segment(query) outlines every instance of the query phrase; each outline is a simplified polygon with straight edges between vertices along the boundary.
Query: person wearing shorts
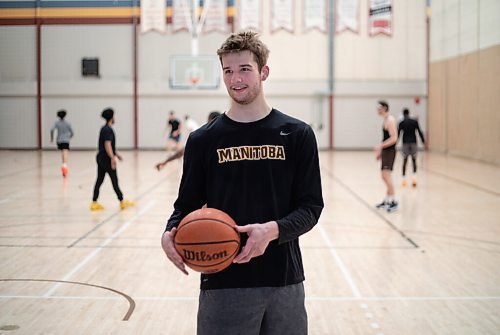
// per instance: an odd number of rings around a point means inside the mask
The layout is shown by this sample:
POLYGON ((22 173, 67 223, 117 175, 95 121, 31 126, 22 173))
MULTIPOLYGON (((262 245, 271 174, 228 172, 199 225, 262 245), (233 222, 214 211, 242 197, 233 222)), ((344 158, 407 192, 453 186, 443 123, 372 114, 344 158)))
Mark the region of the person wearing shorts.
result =
POLYGON ((398 128, 398 133, 399 137, 402 137, 402 152, 403 156, 402 179, 402 186, 406 187, 407 183, 406 178, 406 169, 408 158, 411 155, 413 169, 412 184, 413 188, 417 186, 417 181, 416 177, 417 169, 417 162, 416 160, 418 147, 417 142, 416 132, 418 132, 420 139, 425 146, 425 141, 423 133, 420 128, 418 120, 414 119, 409 116, 409 111, 406 107, 403 111, 403 120, 399 123, 398 128))
POLYGON ((381 160, 381 177, 386 187, 386 195, 383 201, 375 206, 376 208, 385 209, 389 212, 395 212, 398 208, 398 203, 395 199, 395 195, 394 186, 392 180, 392 172, 396 154, 397 130, 395 118, 389 114, 389 104, 385 101, 378 101, 377 113, 384 119, 383 124, 383 141, 374 148, 377 160, 381 160))
POLYGON ((224 211, 234 219, 241 237, 242 247, 231 265, 222 271, 211 274, 201 274, 197 327, 197 335, 235 334, 242 335, 269 335, 276 334, 299 335, 307 334, 307 317, 303 282, 305 277, 298 237, 312 229, 319 219, 323 206, 318 150, 314 132, 308 124, 291 117, 268 105, 263 92, 263 82, 269 77, 268 57, 269 51, 254 31, 243 31, 230 35, 217 51, 221 63, 224 82, 231 101, 229 110, 192 133, 185 147, 183 171, 178 197, 162 237, 162 247, 167 257, 181 271, 187 275, 185 263, 172 245, 177 226, 187 214, 205 205, 224 211))
POLYGON ((61 170, 63 177, 67 177, 69 171, 67 166, 68 158, 70 147, 70 141, 74 134, 70 123, 65 120, 67 114, 66 110, 59 110, 57 113, 59 120, 55 122, 50 132, 50 139, 52 144, 54 137, 54 132, 57 131, 57 136, 56 140, 57 148, 61 151, 61 155, 62 163, 61 170))
POLYGON ((181 136, 181 122, 177 118, 174 111, 170 111, 168 120, 167 125, 167 129, 170 128, 170 129, 167 142, 167 148, 166 146, 167 151, 171 149, 172 148, 175 150, 180 150, 181 146, 180 140, 181 136))

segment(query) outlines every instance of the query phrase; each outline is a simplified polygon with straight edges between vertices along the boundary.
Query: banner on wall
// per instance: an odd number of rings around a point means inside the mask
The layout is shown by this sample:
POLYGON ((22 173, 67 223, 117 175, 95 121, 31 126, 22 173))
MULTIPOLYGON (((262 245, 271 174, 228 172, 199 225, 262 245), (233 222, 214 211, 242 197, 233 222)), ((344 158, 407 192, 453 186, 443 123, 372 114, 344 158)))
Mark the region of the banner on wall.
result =
POLYGON ((203 23, 203 30, 205 33, 212 32, 218 32, 225 33, 228 31, 227 8, 227 0, 212 0, 204 2, 204 6, 208 6, 204 10, 205 16, 203 23))
POLYGON ((240 30, 250 29, 258 32, 262 32, 262 24, 261 20, 262 14, 262 0, 239 0, 238 17, 238 26, 240 30))
POLYGON ((271 0, 271 33, 281 30, 285 30, 293 33, 295 29, 294 22, 294 10, 295 0, 271 0))
POLYGON ((149 31, 157 31, 161 33, 165 33, 166 29, 166 19, 165 15, 166 11, 166 2, 163 0, 141 0, 140 6, 141 24, 141 32, 145 33, 149 31))
POLYGON ((195 27, 191 27, 192 25, 191 4, 191 0, 172 0, 172 30, 175 32, 183 30, 191 31, 191 28, 197 28, 195 27))
POLYGON ((359 33, 359 23, 360 25, 359 16, 360 0, 337 0, 336 17, 336 25, 335 29, 336 33, 340 33, 346 30, 350 30, 355 33, 359 33))
POLYGON ((326 0, 308 0, 304 2, 304 22, 304 28, 306 32, 313 29, 317 29, 321 32, 326 33, 327 29, 327 9, 326 0))
POLYGON ((392 0, 369 0, 369 13, 368 30, 370 37, 381 33, 390 36, 392 35, 392 0))

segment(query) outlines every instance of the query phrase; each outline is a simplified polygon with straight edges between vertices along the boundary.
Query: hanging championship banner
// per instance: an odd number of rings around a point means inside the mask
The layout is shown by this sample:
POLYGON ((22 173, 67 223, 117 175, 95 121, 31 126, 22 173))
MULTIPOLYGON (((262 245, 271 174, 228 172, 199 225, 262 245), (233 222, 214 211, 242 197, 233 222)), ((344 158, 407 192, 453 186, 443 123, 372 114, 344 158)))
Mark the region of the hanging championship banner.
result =
POLYGON ((196 29, 196 27, 192 27, 191 4, 191 0, 172 0, 172 28, 173 32, 184 30, 191 31, 191 29, 196 29))
POLYGON ((238 25, 240 30, 250 29, 258 32, 262 32, 262 0, 239 0, 238 17, 238 25))
POLYGON ((165 0, 141 0, 140 6, 141 28, 141 32, 144 33, 155 30, 163 34, 166 30, 166 19, 165 15, 166 11, 166 4, 165 0))
POLYGON ((308 0, 304 2, 304 16, 303 20, 304 24, 304 29, 306 32, 313 29, 317 29, 321 32, 326 33, 327 29, 327 10, 326 0, 308 0))
POLYGON ((390 36, 392 35, 392 0, 369 0, 369 15, 368 30, 370 36, 376 35, 380 33, 390 36))
POLYGON ((360 0, 337 0, 336 17, 336 33, 340 33, 346 30, 350 30, 356 33, 359 33, 359 14, 360 0))
POLYGON ((227 16, 227 0, 205 0, 203 6, 204 6, 203 10, 206 14, 203 24, 203 30, 205 33, 217 31, 218 32, 225 33, 228 31, 227 16))
POLYGON ((293 33, 295 29, 294 24, 294 0, 271 0, 271 33, 275 32, 282 29, 293 33))

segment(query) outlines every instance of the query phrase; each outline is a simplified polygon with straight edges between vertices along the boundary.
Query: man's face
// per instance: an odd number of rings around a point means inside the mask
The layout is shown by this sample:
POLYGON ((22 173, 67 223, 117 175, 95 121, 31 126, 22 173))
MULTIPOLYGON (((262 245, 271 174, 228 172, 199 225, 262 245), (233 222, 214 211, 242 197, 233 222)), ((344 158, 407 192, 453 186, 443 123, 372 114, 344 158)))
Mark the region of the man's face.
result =
POLYGON ((384 107, 382 105, 378 105, 377 107, 377 111, 380 116, 384 116, 386 111, 384 107))
POLYGON ((230 53, 222 56, 223 79, 230 97, 237 103, 245 105, 254 101, 262 92, 262 81, 266 79, 269 72, 267 65, 263 67, 259 74, 257 62, 254 59, 253 55, 249 50, 237 53, 230 53))

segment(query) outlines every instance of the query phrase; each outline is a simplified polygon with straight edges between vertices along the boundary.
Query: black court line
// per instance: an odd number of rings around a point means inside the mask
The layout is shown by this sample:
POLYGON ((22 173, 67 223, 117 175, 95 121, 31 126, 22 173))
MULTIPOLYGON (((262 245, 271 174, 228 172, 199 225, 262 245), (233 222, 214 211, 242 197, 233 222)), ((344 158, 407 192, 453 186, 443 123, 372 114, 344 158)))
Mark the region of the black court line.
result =
MULTIPOLYGON (((122 211, 118 210, 106 218, 84 234, 78 238, 73 242, 66 247, 71 248, 85 239, 91 234, 97 230, 116 216, 122 211)), ((157 183, 152 185, 152 186, 137 197, 135 199, 137 201, 160 185, 167 179, 168 175, 167 175, 157 183)))
POLYGON ((439 176, 456 182, 470 187, 479 190, 496 196, 500 196, 500 192, 497 192, 472 183, 458 178, 452 177, 443 173, 439 172, 426 168, 421 168, 424 170, 432 174, 438 175, 439 176))
POLYGON ((373 207, 366 201, 348 186, 344 183, 338 178, 329 170, 322 167, 320 168, 324 171, 326 171, 327 175, 338 183, 352 195, 361 203, 388 225, 395 231, 397 232, 407 241, 415 248, 420 248, 418 244, 416 243, 394 224, 373 207))
POLYGON ((9 282, 16 282, 20 281, 24 282, 28 281, 29 282, 47 282, 60 283, 80 285, 98 288, 110 291, 118 294, 124 297, 129 303, 129 308, 127 312, 121 321, 128 321, 130 318, 134 310, 136 305, 134 300, 128 295, 124 293, 117 290, 111 288, 98 285, 91 284, 79 282, 69 281, 54 280, 42 279, 0 279, 0 281, 9 282))

